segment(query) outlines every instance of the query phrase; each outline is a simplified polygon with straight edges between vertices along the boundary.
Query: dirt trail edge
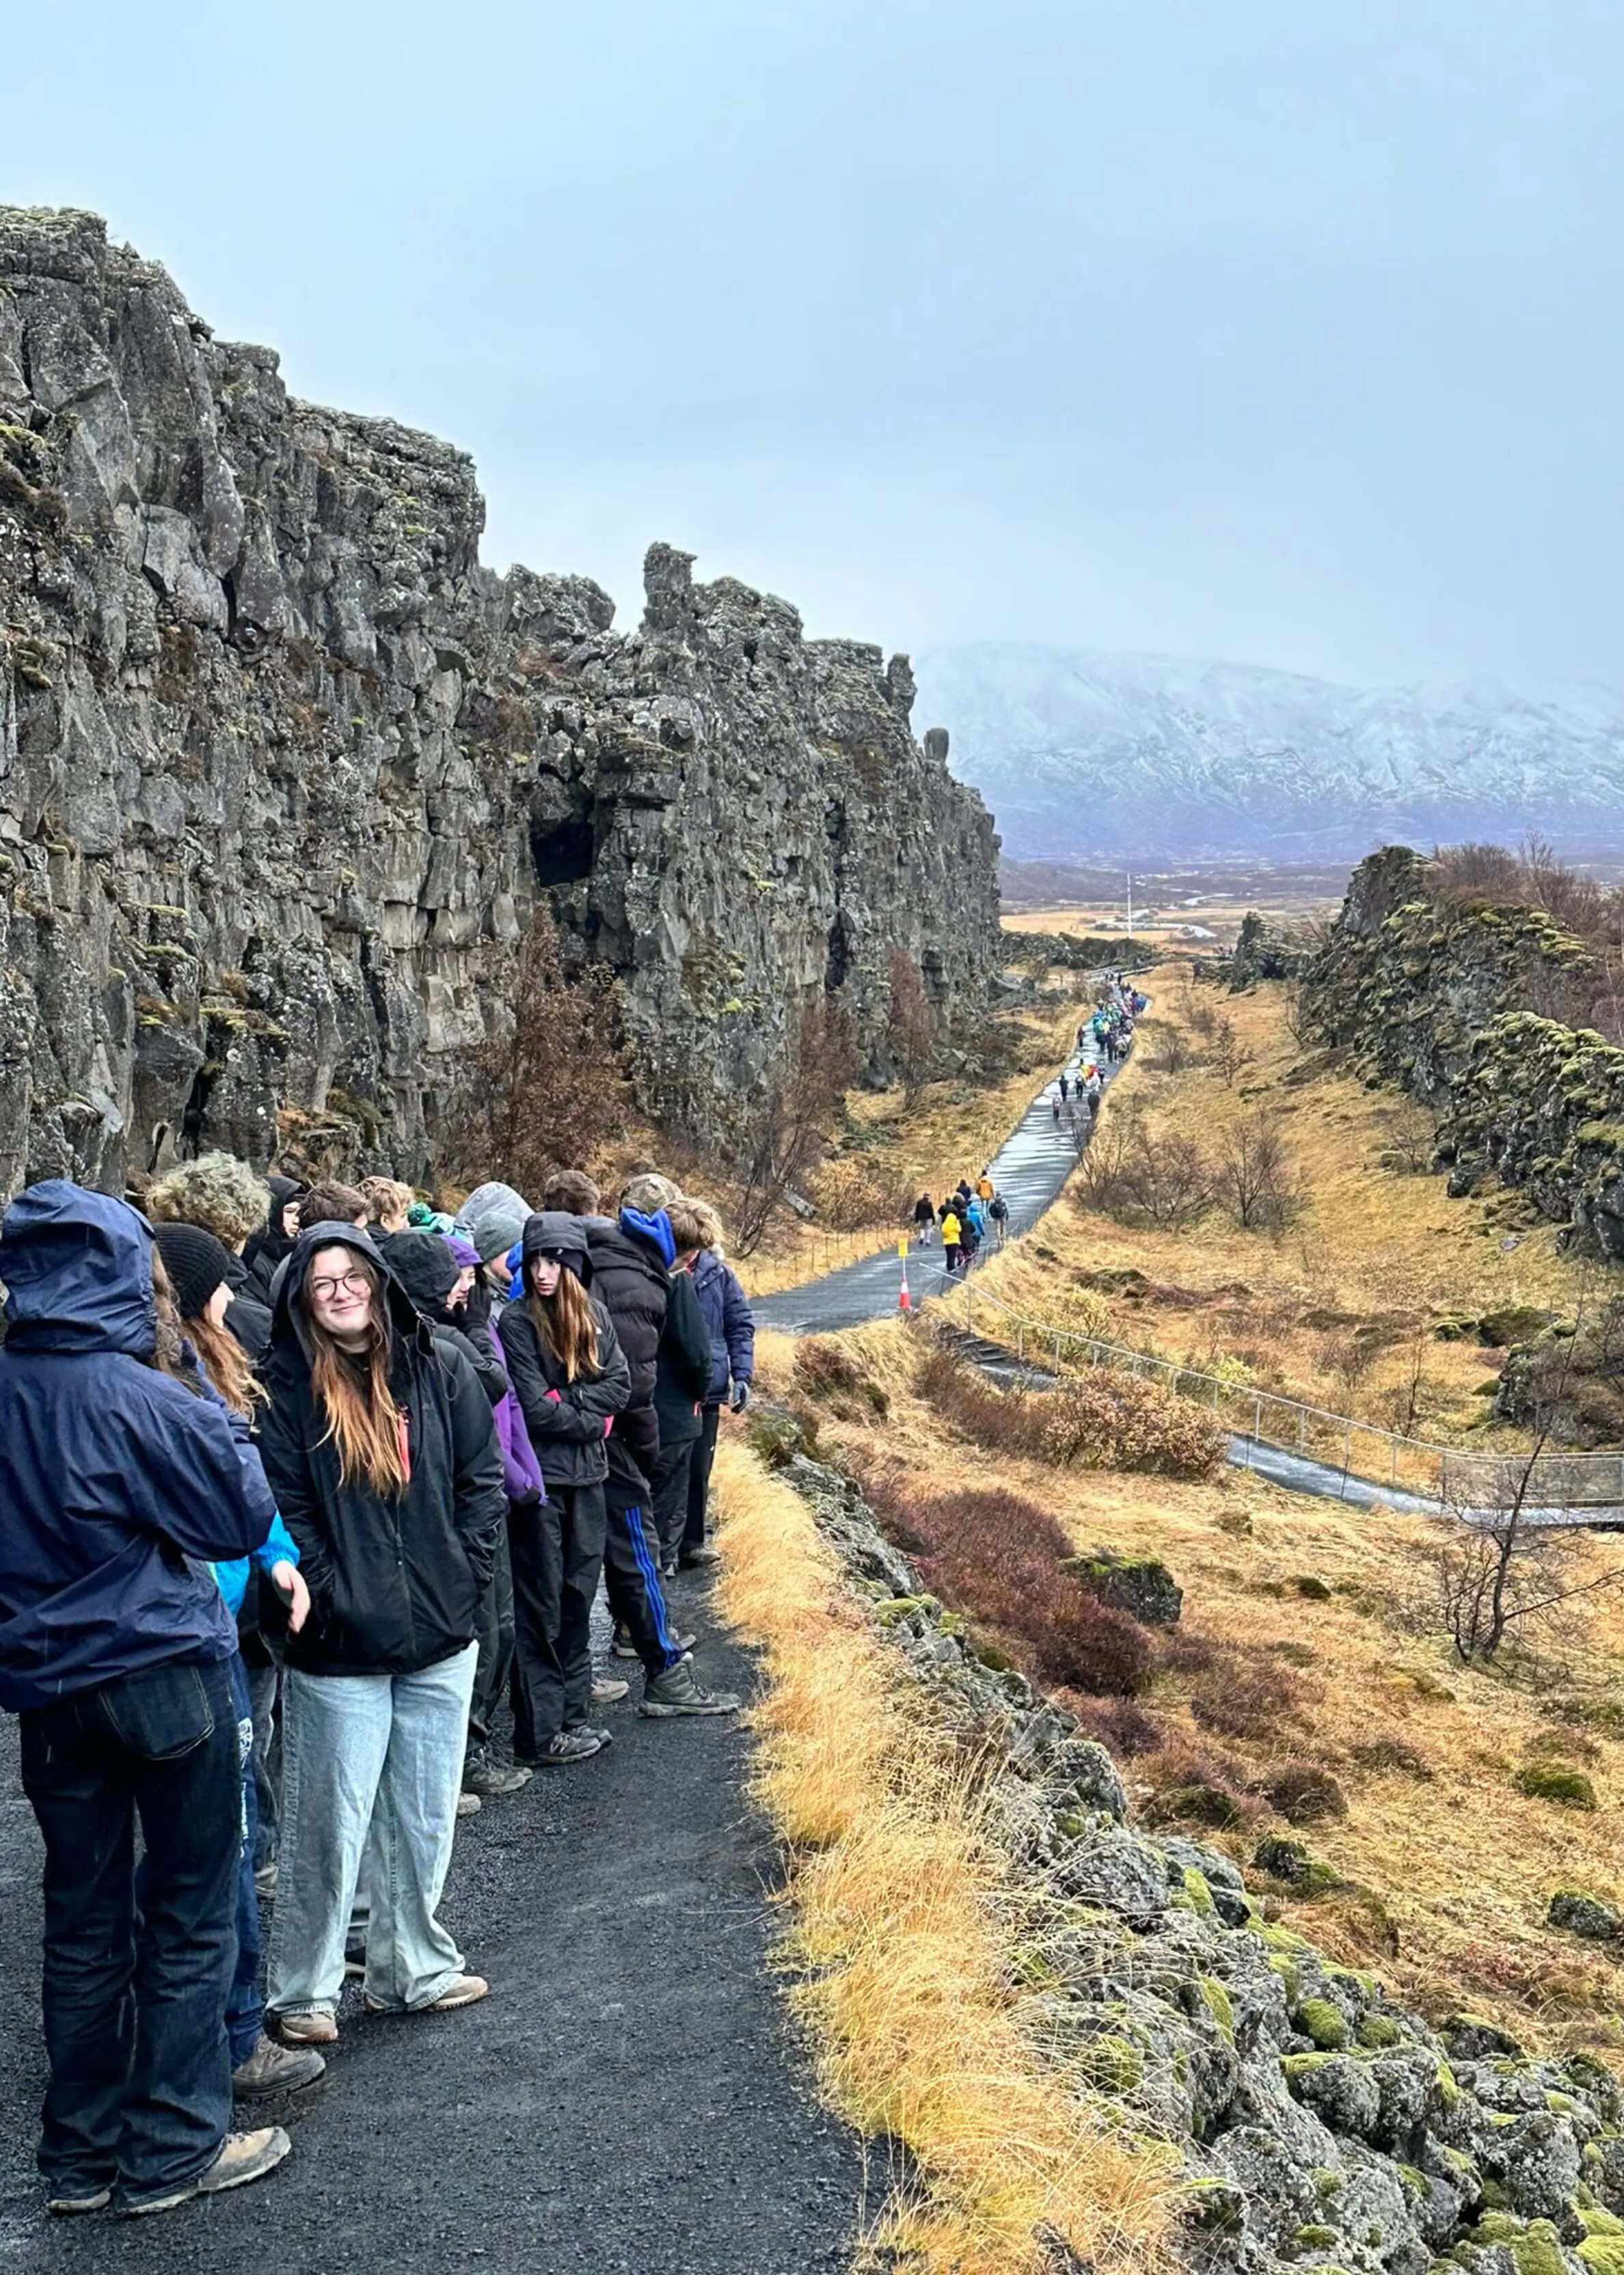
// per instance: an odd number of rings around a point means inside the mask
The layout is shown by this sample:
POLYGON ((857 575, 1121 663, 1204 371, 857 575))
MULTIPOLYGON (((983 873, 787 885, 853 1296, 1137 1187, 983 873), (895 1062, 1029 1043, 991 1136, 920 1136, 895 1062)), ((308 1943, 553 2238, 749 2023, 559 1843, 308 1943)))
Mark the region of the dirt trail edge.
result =
MULTIPOLYGON (((17 1777, 17 1723, 0 1716, 0 2271, 70 2270, 96 2275, 206 2275, 260 2265, 349 2275, 477 2268, 491 2275, 826 2275, 849 2267, 863 2192, 860 2146, 816 2101, 769 1965, 773 1837, 743 1795, 747 1739, 732 1722, 640 1722, 627 1704, 607 1713, 617 1742, 585 1765, 537 1774, 524 1792, 460 1824, 445 1916, 493 1995, 462 2014, 404 2020, 363 2017, 351 1986, 328 2079, 306 2098, 260 2106, 294 2133, 295 2155, 268 2182, 147 2222, 47 2222, 32 2165, 43 2065, 38 2006, 39 1843, 17 1777)), ((705 1679, 752 1694, 757 1686, 749 1653, 713 1633, 707 1614, 699 1659, 705 1679)), ((686 1615, 699 1591, 683 1582, 676 1607, 686 1615)))

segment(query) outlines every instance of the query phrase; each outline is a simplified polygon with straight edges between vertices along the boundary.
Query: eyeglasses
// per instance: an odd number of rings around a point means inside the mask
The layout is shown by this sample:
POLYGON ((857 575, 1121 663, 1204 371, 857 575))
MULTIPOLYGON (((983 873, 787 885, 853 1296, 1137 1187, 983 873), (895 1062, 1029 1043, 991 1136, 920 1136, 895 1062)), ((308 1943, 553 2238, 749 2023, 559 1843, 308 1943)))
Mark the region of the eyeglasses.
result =
POLYGON ((370 1291, 370 1282, 365 1275, 352 1271, 336 1278, 322 1277, 312 1280, 308 1284, 312 1296, 330 1301, 341 1293, 353 1294, 370 1291))

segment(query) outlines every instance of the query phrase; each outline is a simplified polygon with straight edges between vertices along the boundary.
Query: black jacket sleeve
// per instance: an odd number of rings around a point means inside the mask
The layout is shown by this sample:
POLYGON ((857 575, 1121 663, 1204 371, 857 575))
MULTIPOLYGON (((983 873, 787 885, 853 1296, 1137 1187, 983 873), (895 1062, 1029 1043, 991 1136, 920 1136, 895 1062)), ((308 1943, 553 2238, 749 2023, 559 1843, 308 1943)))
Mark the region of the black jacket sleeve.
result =
POLYGON ((436 1323, 431 1328, 437 1347, 442 1351, 458 1350, 468 1361, 487 1402, 494 1410, 510 1388, 507 1376, 487 1335, 482 1345, 475 1337, 455 1327, 436 1323))
POLYGON ((471 1358, 457 1349, 436 1348, 436 1360, 449 1378, 453 1467, 453 1521, 475 1579, 481 1591, 488 1581, 495 1555, 498 1529, 506 1519, 507 1504, 501 1454, 488 1402, 482 1391, 471 1358))
POLYGON ((299 1551, 299 1568, 318 1609, 331 1600, 334 1568, 325 1508, 314 1484, 306 1442, 306 1401, 297 1384, 283 1378, 274 1381, 269 1402, 262 1409, 259 1426, 259 1451, 276 1505, 299 1551))
POLYGON ((667 1357, 679 1389, 698 1402, 708 1394, 713 1369, 713 1356, 709 1330, 690 1274, 684 1271, 672 1274, 666 1322, 667 1357))

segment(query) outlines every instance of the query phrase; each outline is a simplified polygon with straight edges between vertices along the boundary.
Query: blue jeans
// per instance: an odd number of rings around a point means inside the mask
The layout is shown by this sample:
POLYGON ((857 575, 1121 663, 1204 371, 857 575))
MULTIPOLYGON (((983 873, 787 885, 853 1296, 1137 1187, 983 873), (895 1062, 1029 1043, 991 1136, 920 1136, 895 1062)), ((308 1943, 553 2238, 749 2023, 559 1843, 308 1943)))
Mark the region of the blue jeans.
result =
POLYGON ((365 1856, 368 1898, 366 1991, 371 2001, 390 2010, 409 2011, 430 2006, 465 1969, 463 1955, 436 1915, 451 1856, 478 1646, 472 1643, 450 1658, 408 1675, 318 1676, 288 1669, 283 1698, 283 1784, 277 1887, 269 1948, 267 2005, 276 2014, 335 2009, 344 1984, 344 1943, 365 1856))
POLYGON ((259 1983, 261 1946, 260 1913, 254 1875, 258 1825, 255 1777, 253 1753, 254 1730, 248 1674, 239 1653, 230 1661, 238 1719, 238 1744, 242 1760, 241 1836, 236 1912, 237 1958, 226 2006, 226 2024, 233 2067, 246 2060, 257 2046, 263 2027, 263 2007, 259 1983))
POLYGON ((225 2135, 231 2106, 231 2064, 223 2016, 235 1956, 242 1788, 238 1719, 228 1663, 178 1659, 20 1715, 22 1780, 45 1841, 42 2014, 49 2072, 37 2162, 52 2194, 79 2196, 116 2183, 125 2203, 163 2194, 194 2178, 213 2161, 225 2135), (146 1851, 145 1899, 137 1916, 133 1837, 138 1816, 146 1851))

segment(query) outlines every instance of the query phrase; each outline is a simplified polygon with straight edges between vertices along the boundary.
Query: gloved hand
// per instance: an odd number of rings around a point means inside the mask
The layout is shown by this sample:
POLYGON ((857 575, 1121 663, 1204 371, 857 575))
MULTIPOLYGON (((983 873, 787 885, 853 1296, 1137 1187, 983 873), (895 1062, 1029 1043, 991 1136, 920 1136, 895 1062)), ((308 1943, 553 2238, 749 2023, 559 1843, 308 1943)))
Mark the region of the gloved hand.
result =
POLYGON ((748 1404, 751 1387, 749 1381, 740 1380, 733 1383, 729 1404, 730 1410, 735 1414, 743 1412, 748 1404))

